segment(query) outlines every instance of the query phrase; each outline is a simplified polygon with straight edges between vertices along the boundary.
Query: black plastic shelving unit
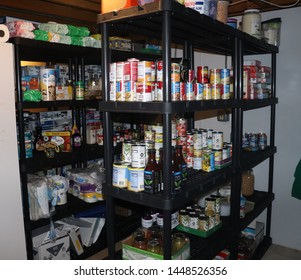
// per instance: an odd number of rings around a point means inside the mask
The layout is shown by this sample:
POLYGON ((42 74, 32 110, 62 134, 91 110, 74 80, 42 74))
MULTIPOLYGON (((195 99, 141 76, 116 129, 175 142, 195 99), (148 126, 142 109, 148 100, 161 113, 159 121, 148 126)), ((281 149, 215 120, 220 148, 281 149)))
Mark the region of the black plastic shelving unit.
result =
MULTIPOLYGON (((104 147, 96 144, 92 145, 85 144, 85 129, 83 129, 83 136, 84 140, 81 149, 75 151, 57 154, 54 158, 48 159, 44 153, 34 152, 32 158, 25 158, 24 135, 24 113, 33 109, 35 112, 40 109, 43 111, 48 110, 71 110, 77 113, 83 114, 87 108, 93 108, 98 109, 100 100, 69 100, 49 101, 31 102, 23 101, 21 82, 21 61, 30 61, 68 64, 69 69, 84 69, 84 66, 90 64, 97 65, 101 65, 101 53, 99 49, 85 47, 71 46, 62 44, 39 41, 23 38, 13 38, 9 41, 14 45, 15 53, 16 97, 16 110, 19 133, 20 151, 20 158, 19 162, 20 170, 22 193, 23 210, 27 255, 27 259, 33 259, 32 236, 32 231, 40 227, 50 224, 50 219, 46 218, 35 221, 30 221, 27 182, 28 174, 59 167, 67 165, 78 166, 85 166, 87 161, 102 158, 104 154, 104 147)), ((68 194, 67 197, 67 204, 55 207, 55 212, 52 218, 55 221, 81 212, 105 204, 105 201, 99 201, 95 203, 87 203, 80 199, 68 194)), ((81 256, 71 255, 72 258, 79 259, 83 259, 88 257, 106 247, 106 237, 103 232, 97 242, 88 248, 84 248, 84 252, 81 256)), ((123 232, 123 226, 131 220, 127 221, 120 220, 118 223, 121 238, 127 235, 127 231, 123 232)), ((120 51, 111 51, 118 60, 124 58, 124 52, 120 51)), ((112 155, 121 153, 121 145, 117 145, 113 150, 112 155)), ((79 75, 84 75, 83 72, 76 71, 73 75, 75 80, 79 80, 79 75)))
POLYGON ((105 145, 107 148, 105 152, 106 178, 107 183, 104 187, 104 191, 107 197, 107 231, 109 259, 121 257, 115 252, 116 233, 114 229, 115 220, 114 205, 117 198, 126 201, 162 210, 164 221, 163 229, 164 241, 164 259, 171 259, 171 215, 172 211, 179 209, 196 195, 215 189, 220 182, 231 181, 231 215, 223 225, 222 229, 216 232, 207 239, 191 236, 191 259, 212 259, 218 252, 226 247, 230 249, 232 259, 237 259, 239 232, 264 210, 268 209, 265 241, 261 247, 261 255, 271 242, 270 233, 271 205, 274 198, 273 189, 273 175, 275 147, 275 107, 277 103, 275 82, 276 76, 276 56, 278 48, 238 30, 197 12, 171 0, 163 0, 141 7, 135 7, 105 14, 99 14, 97 20, 102 36, 102 65, 104 96, 104 101, 100 103, 99 108, 104 114, 105 145), (227 168, 207 174, 201 171, 190 175, 190 182, 186 184, 180 194, 173 195, 168 175, 163 177, 164 191, 158 194, 135 193, 112 187, 111 133, 112 121, 116 113, 160 115, 162 119, 164 156, 165 163, 163 168, 163 174, 171 174, 171 122, 172 114, 183 113, 193 113, 197 111, 213 110, 230 108, 232 116, 232 134, 233 154, 231 166, 227 168), (140 35, 156 39, 162 43, 163 77, 163 102, 116 102, 110 101, 109 88, 109 66, 112 59, 109 48, 109 36, 121 34, 125 36, 140 35), (171 52, 172 44, 177 44, 183 46, 183 57, 189 60, 193 70, 194 51, 202 51, 231 57, 234 71, 234 98, 230 100, 193 101, 171 102, 171 52), (272 79, 272 95, 269 99, 261 100, 243 100, 243 64, 244 56, 263 54, 271 56, 272 79), (244 111, 257 109, 265 107, 271 107, 270 130, 270 145, 265 151, 251 152, 244 152, 242 148, 243 116, 244 111), (254 210, 243 219, 240 219, 240 213, 241 175, 244 170, 254 167, 265 160, 269 160, 269 183, 267 192, 255 193, 253 197, 256 201, 254 210))

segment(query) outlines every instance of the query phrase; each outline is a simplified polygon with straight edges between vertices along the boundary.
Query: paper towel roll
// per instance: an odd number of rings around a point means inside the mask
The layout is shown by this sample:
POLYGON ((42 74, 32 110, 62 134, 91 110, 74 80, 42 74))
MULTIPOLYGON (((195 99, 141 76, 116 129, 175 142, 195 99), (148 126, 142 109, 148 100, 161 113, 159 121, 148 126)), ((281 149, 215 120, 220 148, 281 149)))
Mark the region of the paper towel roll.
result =
POLYGON ((9 31, 6 25, 2 24, 0 24, 0 43, 4 43, 8 41, 9 39, 9 31))

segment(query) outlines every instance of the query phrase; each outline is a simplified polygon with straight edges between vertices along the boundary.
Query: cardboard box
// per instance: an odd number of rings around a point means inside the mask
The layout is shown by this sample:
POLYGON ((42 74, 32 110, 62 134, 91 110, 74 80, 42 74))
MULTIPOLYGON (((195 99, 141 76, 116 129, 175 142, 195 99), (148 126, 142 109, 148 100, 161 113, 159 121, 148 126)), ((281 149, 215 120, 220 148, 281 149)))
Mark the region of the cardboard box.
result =
POLYGON ((37 229, 32 232, 33 238, 33 242, 34 260, 70 260, 70 246, 69 237, 64 225, 56 223, 54 225, 55 238, 53 241, 50 237, 50 226, 45 226, 37 229))
MULTIPOLYGON (((125 260, 163 260, 163 255, 154 253, 134 247, 131 244, 132 236, 129 236, 129 237, 122 241, 122 258, 125 260)), ((172 260, 188 260, 190 257, 190 243, 188 238, 187 241, 185 245, 173 255, 172 256, 172 260)))

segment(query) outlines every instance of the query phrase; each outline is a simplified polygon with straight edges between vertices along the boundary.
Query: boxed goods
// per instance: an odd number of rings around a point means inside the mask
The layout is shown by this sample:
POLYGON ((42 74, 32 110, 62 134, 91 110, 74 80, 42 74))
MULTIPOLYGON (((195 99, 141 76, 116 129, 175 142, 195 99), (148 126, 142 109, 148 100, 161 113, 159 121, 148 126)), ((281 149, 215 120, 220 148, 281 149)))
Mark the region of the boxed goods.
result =
POLYGON ((32 232, 33 240, 34 260, 70 260, 70 248, 69 237, 64 225, 59 224, 55 222, 53 230, 50 226, 45 226, 37 229, 32 232))

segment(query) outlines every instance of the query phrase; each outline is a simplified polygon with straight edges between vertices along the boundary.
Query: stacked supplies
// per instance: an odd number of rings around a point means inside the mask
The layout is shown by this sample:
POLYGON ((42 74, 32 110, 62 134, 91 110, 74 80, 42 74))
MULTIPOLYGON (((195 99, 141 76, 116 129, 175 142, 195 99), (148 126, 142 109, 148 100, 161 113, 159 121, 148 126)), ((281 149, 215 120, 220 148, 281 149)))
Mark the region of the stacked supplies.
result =
POLYGON ((50 41, 48 42, 60 43, 69 45, 73 45, 89 47, 100 48, 102 43, 98 40, 90 36, 90 30, 86 27, 79 27, 71 25, 65 24, 61 24, 54 22, 49 22, 47 23, 42 23, 38 25, 38 29, 34 30, 35 38, 37 40, 50 41))
POLYGON ((25 38, 34 39, 35 37, 34 31, 36 27, 35 26, 32 22, 27 21, 23 20, 14 20, 16 21, 12 21, 5 23, 9 31, 10 38, 15 37, 21 37, 25 38))

